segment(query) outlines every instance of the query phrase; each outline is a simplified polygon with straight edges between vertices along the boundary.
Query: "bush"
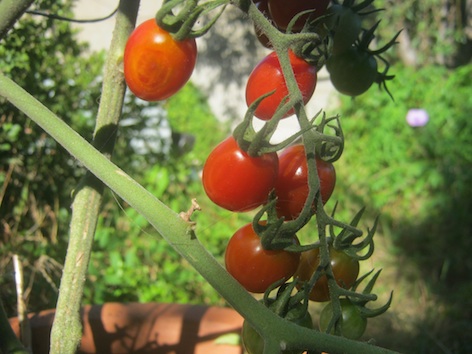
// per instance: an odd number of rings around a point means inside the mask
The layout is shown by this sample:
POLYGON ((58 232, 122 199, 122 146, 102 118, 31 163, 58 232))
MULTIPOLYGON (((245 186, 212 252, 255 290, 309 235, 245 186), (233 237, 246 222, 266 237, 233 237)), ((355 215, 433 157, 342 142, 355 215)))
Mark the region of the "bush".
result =
POLYGON ((347 144, 342 159, 337 163, 338 183, 334 197, 340 201, 340 206, 356 210, 362 206, 368 206, 373 214, 381 213, 382 234, 393 239, 394 248, 387 251, 395 254, 401 275, 408 277, 409 272, 420 276, 435 299, 434 306, 427 317, 429 323, 421 323, 422 333, 428 331, 455 352, 469 352, 463 331, 457 332, 458 324, 472 326, 472 318, 462 309, 471 307, 470 288, 472 269, 470 254, 472 247, 470 216, 472 212, 472 125, 470 118, 472 107, 472 96, 469 91, 472 84, 472 65, 452 71, 439 67, 431 66, 418 70, 397 66, 390 69, 398 77, 388 85, 396 101, 391 100, 385 92, 376 92, 374 87, 366 94, 355 99, 343 98, 341 102, 342 122, 347 144), (429 122, 423 127, 410 127, 405 118, 410 108, 423 108, 429 115, 429 122))
MULTIPOLYGON (((10 105, 2 101, 0 107, 0 216, 0 294, 9 314, 14 316, 16 299, 11 256, 18 253, 25 266, 25 279, 29 310, 34 311, 55 307, 62 266, 67 246, 72 192, 85 171, 72 157, 34 123, 10 105)), ((217 121, 210 111, 204 95, 190 83, 177 95, 164 103, 148 103, 127 95, 113 160, 176 211, 188 210, 192 198, 197 197, 205 211, 194 218, 199 221, 199 236, 212 252, 221 255, 227 238, 240 226, 239 219, 215 209, 207 200, 200 186, 199 172, 206 155, 228 133, 229 127, 217 121)), ((107 192, 96 236, 95 252, 91 260, 89 281, 85 296, 85 303, 125 300, 214 303, 221 301, 212 288, 163 240, 132 210, 116 201, 112 194, 107 192)), ((100 95, 104 53, 84 54, 88 46, 78 42, 75 33, 68 22, 24 15, 18 24, 0 44, 0 56, 6 59, 0 62, 0 70, 14 79, 87 139, 91 139, 100 95)), ((35 4, 38 9, 65 16, 71 16, 71 1, 42 0, 35 4)))
POLYGON ((375 89, 371 89, 368 94, 352 100, 344 99, 342 105, 342 121, 347 143, 342 161, 356 162, 339 182, 361 200, 368 195, 374 207, 396 219, 400 216, 410 222, 422 220, 438 214, 450 202, 463 201, 470 192, 471 173, 468 168, 472 160, 472 152, 471 139, 472 127, 468 113, 472 107, 472 97, 470 93, 472 66, 467 66, 451 72, 441 67, 428 67, 419 71, 412 69, 397 67, 391 68, 398 78, 389 85, 395 99, 393 102, 384 92, 375 93, 375 89), (405 118, 410 108, 421 108, 426 110, 429 115, 429 121, 424 127, 412 127, 407 124, 405 118))
MULTIPOLYGON (((25 283, 30 285, 28 289, 30 310, 37 310, 55 306, 55 296, 59 282, 59 278, 66 248, 71 192, 84 170, 70 155, 28 118, 9 104, 0 99, 0 183, 1 189, 0 208, 0 294, 11 314, 16 301, 15 288, 12 277, 11 256, 16 253, 25 263, 25 283)), ((102 54, 94 54, 85 59, 80 55, 88 48, 84 43, 78 43, 69 24, 25 15, 15 27, 0 44, 0 70, 25 88, 81 134, 90 138, 96 112, 96 101, 100 95, 100 81, 103 59, 102 54)), ((63 15, 70 15, 71 1, 42 0, 34 4, 39 8, 63 15)))
MULTIPOLYGON (((153 228, 148 226, 147 221, 133 210, 125 206, 119 206, 117 200, 110 197, 101 216, 96 233, 96 243, 93 250, 89 272, 89 285, 85 290, 85 301, 89 303, 101 303, 105 301, 149 301, 212 304, 225 304, 216 292, 153 228)), ((190 84, 174 97, 164 103, 167 111, 163 111, 160 124, 161 129, 178 127, 178 132, 174 130, 166 136, 171 140, 168 144, 163 140, 163 146, 169 146, 168 153, 156 164, 149 164, 145 162, 153 158, 153 152, 149 151, 143 155, 132 155, 140 163, 133 169, 135 178, 148 190, 177 212, 189 210, 191 199, 196 198, 202 208, 202 212, 197 212, 193 217, 197 224, 197 235, 211 253, 221 260, 227 242, 236 229, 251 219, 248 215, 234 215, 215 206, 206 196, 201 186, 200 171, 206 156, 215 145, 225 137, 228 132, 227 127, 219 122, 212 116, 205 98, 197 88, 190 84)), ((123 153, 119 143, 114 156, 119 160, 123 153)))

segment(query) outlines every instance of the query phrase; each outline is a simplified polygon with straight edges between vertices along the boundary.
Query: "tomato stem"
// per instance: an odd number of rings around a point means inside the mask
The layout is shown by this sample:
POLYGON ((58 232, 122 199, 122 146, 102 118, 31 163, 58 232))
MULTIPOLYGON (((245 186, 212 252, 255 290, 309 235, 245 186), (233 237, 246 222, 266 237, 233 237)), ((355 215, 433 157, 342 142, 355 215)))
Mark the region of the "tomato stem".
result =
POLYGON ((0 41, 13 26, 18 18, 23 14, 34 1, 35 0, 2 0, 0 3, 0 41))
MULTIPOLYGON (((51 353, 65 353, 74 352, 79 345, 82 333, 82 325, 80 317, 80 311, 82 296, 96 227, 100 210, 104 188, 103 183, 88 171, 77 186, 72 205, 72 213, 69 234, 69 240, 57 305, 57 310, 51 333, 51 353)), ((135 25, 139 6, 139 1, 132 2, 121 0, 118 8, 115 27, 105 68, 101 97, 93 139, 93 143, 104 156, 109 159, 113 151, 126 88, 123 73, 119 65, 126 42, 135 25)))

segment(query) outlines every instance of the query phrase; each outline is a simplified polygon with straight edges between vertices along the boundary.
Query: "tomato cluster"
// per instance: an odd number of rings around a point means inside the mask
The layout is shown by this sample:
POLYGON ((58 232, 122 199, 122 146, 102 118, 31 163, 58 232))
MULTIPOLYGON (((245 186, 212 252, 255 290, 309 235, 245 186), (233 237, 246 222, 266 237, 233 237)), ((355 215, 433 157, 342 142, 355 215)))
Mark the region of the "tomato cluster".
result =
MULTIPOLYGON (((309 191, 307 162, 303 145, 293 145, 284 150, 279 156, 275 153, 267 153, 253 158, 239 147, 234 137, 229 137, 217 146, 209 155, 203 169, 202 178, 203 186, 209 198, 216 204, 230 211, 243 212, 252 210, 266 203, 270 192, 274 191, 277 199, 276 208, 278 217, 287 220, 294 220, 300 214, 307 199, 309 191)), ((250 223, 240 229, 231 237, 226 250, 225 260, 227 271, 250 292, 263 293, 275 282, 288 280, 299 267, 300 253, 286 251, 282 249, 267 250, 262 246, 260 237, 250 223)), ((320 193, 323 203, 327 201, 333 192, 335 181, 335 170, 332 164, 317 158, 316 163, 321 186, 320 193)), ((297 238, 293 234, 293 243, 298 244, 297 238)), ((310 213, 315 213, 317 209, 313 206, 310 213)))
POLYGON ((394 76, 388 76, 387 72, 389 67, 388 62, 380 55, 393 45, 399 33, 388 43, 380 49, 372 50, 368 48, 375 37, 374 33, 379 23, 378 22, 370 29, 366 30, 362 28, 362 21, 364 17, 375 10, 370 12, 365 10, 371 5, 372 1, 366 0, 354 6, 354 1, 346 1, 342 4, 335 3, 327 10, 328 15, 325 24, 331 31, 330 41, 331 45, 331 55, 327 58, 326 67, 330 75, 330 79, 333 85, 340 93, 351 96, 361 95, 371 87, 373 83, 377 83, 388 91, 386 87, 386 81, 391 80, 394 76), (384 72, 379 72, 377 58, 386 64, 384 72))
MULTIPOLYGON (((267 153, 253 158, 240 148, 233 137, 229 137, 217 146, 210 154, 203 168, 202 178, 203 186, 209 198, 219 206, 231 211, 241 212, 250 211, 268 202, 270 192, 274 191, 277 199, 276 208, 279 217, 286 220, 294 220, 300 213, 307 199, 309 190, 307 170, 307 162, 303 145, 293 145, 284 150, 279 157, 276 153, 267 153)), ((276 281, 285 281, 291 277, 299 267, 300 253, 281 250, 264 250, 260 237, 253 228, 251 223, 240 228, 231 238, 226 249, 225 263, 229 273, 250 292, 263 293, 276 281)), ((317 158, 316 160, 321 186, 320 193, 324 204, 329 198, 335 186, 335 171, 332 164, 317 158)), ((298 244, 297 237, 293 235, 293 244, 298 244)), ((315 213, 317 209, 313 207, 310 212, 315 213)))
POLYGON ((333 85, 340 93, 351 96, 357 96, 367 91, 373 83, 379 80, 378 66, 374 55, 367 48, 368 43, 362 44, 357 40, 362 32, 362 16, 352 7, 335 4, 330 9, 329 25, 334 33, 332 37, 332 54, 326 62, 326 67, 330 75, 330 79, 333 85))
MULTIPOLYGON (((253 149, 251 155, 245 141, 247 130, 228 137, 211 151, 204 165, 202 173, 202 183, 207 196, 218 206, 234 212, 248 212, 261 207, 270 209, 273 201, 273 213, 282 224, 293 222, 297 223, 316 214, 319 203, 324 204, 330 199, 336 185, 336 173, 333 163, 324 159, 315 148, 307 152, 305 144, 291 144, 276 152, 264 150, 267 145, 261 144, 261 149, 253 149), (309 174, 309 164, 316 165, 317 185, 312 184, 315 179, 309 174), (316 195, 309 193, 317 187, 316 195)), ((225 265, 228 272, 248 291, 254 293, 266 293, 275 286, 280 286, 293 278, 293 283, 300 289, 310 284, 313 274, 319 272, 320 264, 319 247, 304 252, 294 251, 299 244, 296 234, 291 234, 289 245, 286 241, 283 247, 268 248, 264 240, 265 234, 254 225, 265 225, 275 221, 270 219, 244 225, 233 234, 228 243, 225 254, 225 265)), ((267 122, 282 119, 295 113, 294 107, 279 56, 276 52, 270 52, 252 71, 246 85, 246 102, 251 115, 267 122)), ((288 5, 285 1, 256 1, 259 10, 272 20, 280 31, 300 31, 307 16, 303 16, 289 24, 296 14, 309 8, 320 17, 326 10, 329 1, 295 2, 288 5), (280 11, 288 6, 291 11, 280 11)), ((317 81, 317 68, 289 49, 288 60, 301 97, 301 103, 306 104, 313 96, 317 81)), ((349 289, 357 279, 359 271, 359 262, 343 251, 330 246, 329 250, 332 274, 340 287, 349 289)), ((327 275, 323 270, 308 293, 308 299, 319 302, 331 300, 327 275)), ((248 353, 261 353, 263 349, 262 337, 246 322, 243 328, 243 341, 248 353)), ((297 323, 312 328, 311 318, 305 316, 297 323)))
MULTIPOLYGON (((240 148, 233 137, 229 137, 217 146, 210 154, 204 166, 202 176, 203 186, 209 198, 219 206, 231 211, 242 212, 254 209, 266 203, 272 190, 277 198, 276 209, 278 217, 288 221, 296 219, 302 210, 307 200, 309 192, 307 161, 303 145, 293 145, 285 149, 279 156, 274 152, 252 157, 240 148)), ((231 238, 226 248, 225 262, 228 272, 250 292, 263 293, 275 282, 288 280, 296 271, 308 277, 317 268, 311 263, 302 262, 304 271, 300 270, 300 253, 287 251, 282 249, 267 250, 262 246, 260 236, 256 233, 251 224, 247 224, 237 231, 231 238)), ((323 203, 327 202, 333 191, 335 183, 335 170, 333 164, 324 161, 320 158, 316 158, 317 170, 320 182, 320 193, 323 203)), ((310 213, 314 214, 316 209, 313 203, 310 213)), ((293 244, 298 244, 297 238, 293 234, 293 244)), ((300 280, 306 280, 300 276, 300 280)), ((306 258, 304 253, 302 259, 306 258)))
MULTIPOLYGON (((378 273, 373 277, 362 294, 355 293, 357 287, 366 276, 359 278, 359 251, 365 248, 373 249, 372 232, 359 243, 353 243, 362 233, 353 232, 363 212, 359 212, 350 224, 329 222, 323 206, 332 196, 336 183, 336 171, 333 164, 341 155, 345 142, 337 117, 308 118, 304 107, 315 93, 318 71, 325 64, 333 86, 342 94, 357 96, 368 90, 373 83, 383 84, 393 77, 386 75, 389 64, 379 55, 396 42, 394 37, 383 49, 369 50, 377 24, 370 29, 362 29, 362 20, 374 0, 343 0, 342 5, 339 1, 319 0, 254 0, 244 4, 244 10, 260 22, 255 33, 264 46, 277 49, 263 58, 250 74, 246 85, 245 96, 248 109, 244 120, 233 133, 210 152, 202 170, 202 185, 209 199, 220 207, 233 212, 248 212, 258 210, 253 221, 239 228, 229 240, 225 254, 225 268, 248 292, 264 294, 264 304, 289 321, 311 328, 313 323, 307 311, 307 301, 328 302, 319 317, 319 327, 323 331, 358 340, 366 328, 366 317, 378 315, 389 307, 389 303, 377 310, 367 310, 364 305, 370 300, 362 297, 370 293, 378 273), (270 140, 280 120, 294 114, 298 115, 301 131, 278 145, 273 145, 270 140), (309 245, 301 245, 296 234, 316 216, 320 239, 309 245), (256 133, 252 125, 254 117, 264 121, 264 127, 256 133), (383 74, 378 71, 378 58, 387 65, 383 74), (278 287, 277 297, 269 301, 265 297, 278 287), (343 230, 335 235, 334 225, 343 230), (301 135, 303 143, 295 143, 301 135), (330 136, 324 129, 332 129, 330 136)), ((138 26, 128 39, 123 58, 125 80, 130 90, 139 98, 150 101, 163 100, 175 94, 189 79, 194 69, 197 55, 195 36, 208 30, 214 21, 201 26, 201 30, 192 30, 201 13, 206 13, 223 3, 210 1, 201 6, 196 2, 191 2, 175 15, 168 5, 167 12, 138 26), (171 19, 168 25, 164 23, 168 15, 171 19)), ((243 327, 243 341, 248 353, 260 354, 264 349, 264 339, 246 322, 243 327)), ((301 353, 297 350, 283 353, 301 353)))

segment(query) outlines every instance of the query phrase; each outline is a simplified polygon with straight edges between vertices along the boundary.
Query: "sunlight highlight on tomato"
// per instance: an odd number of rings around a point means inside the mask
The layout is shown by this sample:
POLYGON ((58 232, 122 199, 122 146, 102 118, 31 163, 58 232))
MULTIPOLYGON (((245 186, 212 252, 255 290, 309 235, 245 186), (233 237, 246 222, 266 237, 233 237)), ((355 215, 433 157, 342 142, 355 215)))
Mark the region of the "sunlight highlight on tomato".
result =
MULTIPOLYGON (((275 190, 277 201, 276 207, 278 216, 283 217, 287 220, 292 220, 298 217, 301 212, 309 194, 308 177, 308 166, 303 145, 293 145, 284 150, 279 157, 279 170, 275 190)), ((321 196, 322 202, 326 203, 334 191, 336 179, 335 169, 332 163, 326 162, 316 157, 317 172, 320 180, 321 196)), ((316 210, 315 205, 313 207, 313 214, 316 210)))
POLYGON ((249 155, 239 147, 235 139, 231 136, 222 142, 211 152, 206 161, 203 168, 202 180, 204 189, 209 198, 216 204, 223 208, 231 211, 242 212, 251 210, 257 208, 268 200, 268 196, 270 192, 274 187, 278 171, 278 157, 275 152, 253 157, 249 155))
POLYGON ((194 69, 197 56, 196 40, 192 38, 181 41, 176 41, 171 34, 159 27, 154 18, 144 22, 135 29, 128 39, 124 53, 124 73, 126 82, 130 90, 138 97, 147 101, 156 101, 168 98, 180 90, 189 79, 194 69))
MULTIPOLYGON (((254 230, 251 222, 238 230, 232 237, 227 245, 225 257, 225 263, 227 271, 247 290, 254 293, 262 293, 266 291, 270 285, 281 280, 288 280, 296 272, 300 259, 300 253, 289 252, 284 250, 265 250, 262 246, 260 238, 254 230)), ((295 244, 300 244, 295 235, 292 242, 295 244)))
MULTIPOLYGON (((262 100, 255 111, 254 115, 258 118, 264 120, 270 120, 273 116, 277 108, 282 101, 287 98, 288 90, 276 52, 272 52, 263 59, 253 70, 249 77, 246 87, 246 103, 249 106, 260 97, 275 90, 275 92, 262 100)), ((316 67, 309 64, 303 59, 296 56, 293 52, 289 51, 289 58, 299 88, 301 92, 304 104, 308 102, 312 96, 316 87, 317 79, 317 72, 316 67)), ((285 117, 294 114, 294 110, 290 109, 284 116, 285 117)))

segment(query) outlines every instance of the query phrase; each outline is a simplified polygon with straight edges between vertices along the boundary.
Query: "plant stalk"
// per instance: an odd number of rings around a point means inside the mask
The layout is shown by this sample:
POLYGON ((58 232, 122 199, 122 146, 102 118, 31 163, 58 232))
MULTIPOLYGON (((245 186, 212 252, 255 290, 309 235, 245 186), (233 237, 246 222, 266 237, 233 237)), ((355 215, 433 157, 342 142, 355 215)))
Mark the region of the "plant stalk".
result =
MULTIPOLYGON (((395 353, 389 350, 377 347, 364 343, 322 333, 301 327, 278 316, 256 300, 232 278, 198 240, 195 234, 193 225, 186 221, 147 191, 127 174, 120 169, 40 103, 9 79, 0 74, 0 93, 37 123, 79 160, 96 176, 148 220, 153 227, 222 295, 235 310, 242 314, 249 323, 266 338, 267 346, 276 353, 280 348, 322 350, 332 353, 395 353)), ((297 107, 304 113, 303 108, 297 107)))
POLYGON ((35 0, 0 0, 0 41, 13 26, 15 23, 27 9, 35 0))
MULTIPOLYGON (((74 200, 72 204, 72 214, 69 232, 69 241, 56 311, 56 315, 51 332, 51 348, 50 353, 74 353, 79 345, 82 335, 82 326, 80 316, 81 301, 97 223, 101 205, 104 188, 104 184, 91 173, 87 171, 74 192, 74 200)), ((139 5, 139 1, 133 1, 121 0, 116 17, 116 22, 105 68, 100 104, 97 116, 93 140, 93 144, 107 159, 111 158, 114 146, 126 88, 122 71, 120 65, 126 41, 135 25, 139 5)))
POLYGON ((321 333, 301 327, 278 316, 257 301, 231 277, 197 239, 192 226, 150 193, 122 170, 105 157, 97 150, 64 122, 10 79, 0 73, 0 95, 7 97, 9 101, 31 118, 80 161, 95 175, 111 189, 148 220, 153 227, 224 297, 233 308, 237 311, 257 330, 274 340, 284 340, 290 348, 298 347, 329 351, 331 353, 396 353, 387 349, 376 347, 365 343, 321 333))

